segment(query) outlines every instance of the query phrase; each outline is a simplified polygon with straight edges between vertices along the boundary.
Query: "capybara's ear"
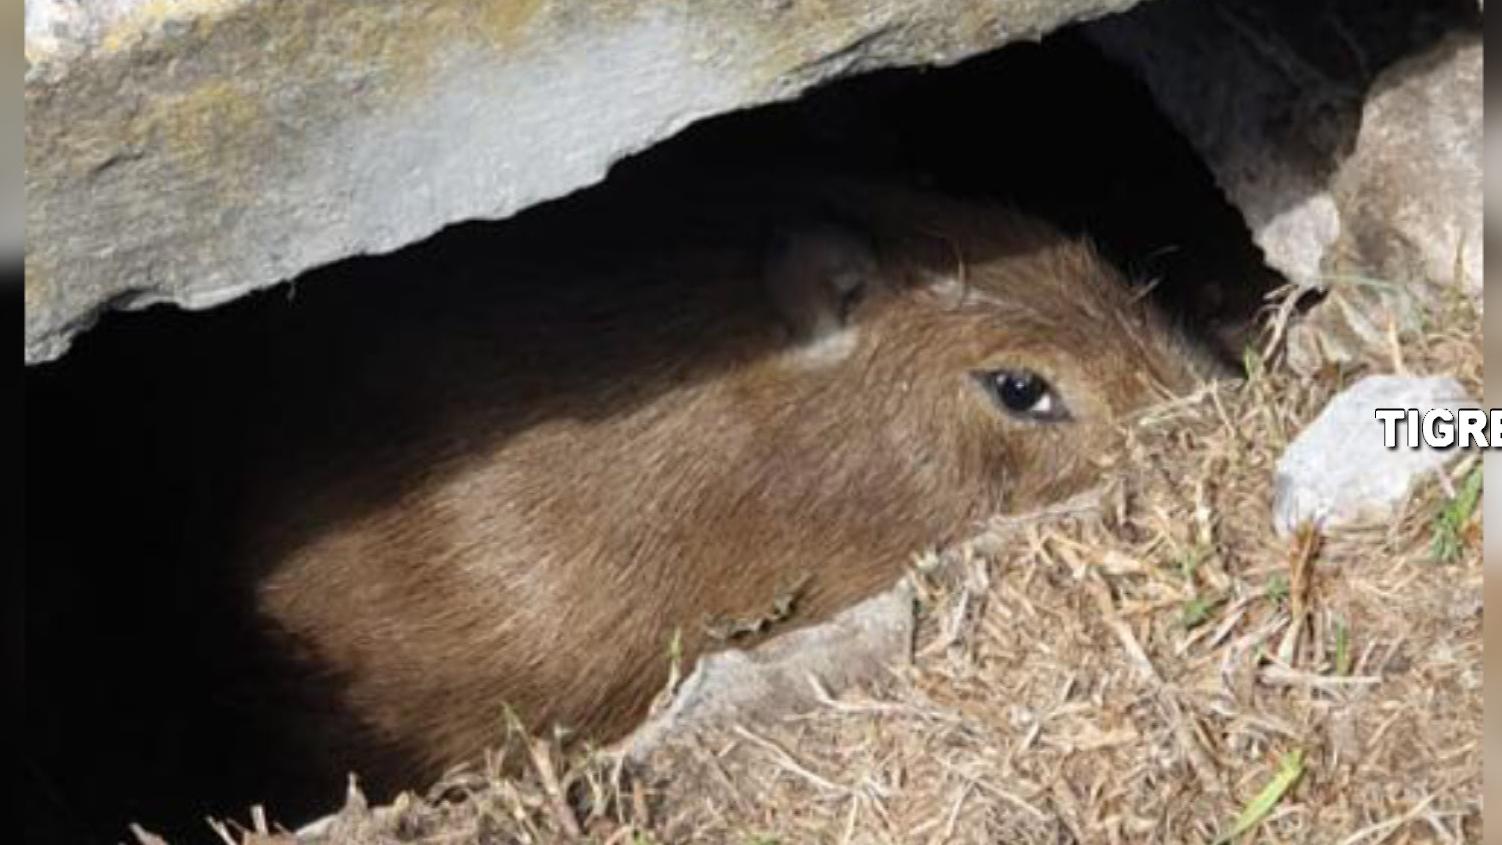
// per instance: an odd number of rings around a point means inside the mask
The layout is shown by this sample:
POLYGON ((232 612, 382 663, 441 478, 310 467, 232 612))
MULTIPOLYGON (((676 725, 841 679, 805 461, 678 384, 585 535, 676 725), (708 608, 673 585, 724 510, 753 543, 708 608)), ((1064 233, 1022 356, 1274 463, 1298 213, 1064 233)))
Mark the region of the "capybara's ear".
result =
POLYGON ((852 228, 836 224, 821 222, 784 226, 774 230, 766 248, 763 266, 764 280, 773 304, 796 341, 804 342, 816 341, 842 331, 852 322, 861 301, 876 283, 877 265, 874 249, 868 237, 852 228))

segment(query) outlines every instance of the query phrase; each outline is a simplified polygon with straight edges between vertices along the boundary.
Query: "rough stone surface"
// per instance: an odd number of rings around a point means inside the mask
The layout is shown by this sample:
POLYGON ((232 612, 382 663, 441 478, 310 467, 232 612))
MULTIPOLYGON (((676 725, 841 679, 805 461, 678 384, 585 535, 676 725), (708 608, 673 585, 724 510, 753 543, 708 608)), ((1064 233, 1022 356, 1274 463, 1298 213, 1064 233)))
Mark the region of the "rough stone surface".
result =
POLYGON ((433 0, 342 3, 259 0, 39 0, 26 4, 26 158, 27 222, 25 359, 32 363, 57 357, 103 307, 138 307, 163 300, 192 308, 211 306, 341 257, 392 250, 458 220, 498 218, 600 180, 612 162, 669 136, 697 118, 794 96, 811 85, 863 70, 901 64, 944 64, 1019 39, 1035 38, 1066 23, 1123 9, 1137 0, 924 0, 914 3, 792 0, 577 4, 554 0, 433 0))
MULTIPOLYGON (((1274 529, 1287 536, 1305 521, 1324 528, 1372 523, 1392 516, 1421 477, 1442 468, 1463 453, 1457 449, 1440 450, 1427 447, 1386 449, 1383 443, 1383 424, 1374 416, 1377 408, 1455 408, 1477 406, 1458 382, 1448 377, 1368 376, 1337 395, 1286 449, 1276 469, 1273 509, 1274 529)), ((1400 423, 1398 427, 1400 442, 1407 428, 1400 423)))
MULTIPOLYGON (((1318 326, 1327 353, 1331 344, 1367 342, 1393 322, 1402 327, 1416 311, 1412 299, 1455 288, 1479 296, 1482 278, 1482 53, 1479 20, 1424 4, 1390 4, 1380 9, 1338 0, 1318 14, 1300 4, 1268 4, 1247 0, 1168 0, 1088 26, 1091 39, 1142 77, 1165 112, 1201 153, 1228 197, 1240 210, 1269 264, 1300 286, 1342 293, 1351 308, 1321 308, 1330 324, 1318 326)), ((1294 342, 1296 367, 1316 359, 1298 348, 1313 342, 1311 325, 1294 342)))
POLYGON ((1468 32, 1449 37, 1431 48, 1388 69, 1378 78, 1364 107, 1360 133, 1332 188, 1345 223, 1344 246, 1348 260, 1385 279, 1451 281, 1472 293, 1480 293, 1482 283, 1483 227, 1483 52, 1480 33, 1468 32))
POLYGON ((693 672, 678 686, 670 703, 622 742, 622 750, 632 759, 643 759, 666 740, 731 720, 752 720, 792 710, 816 699, 814 680, 830 693, 877 674, 911 656, 914 633, 914 593, 905 580, 892 589, 844 611, 827 622, 774 637, 752 650, 725 650, 700 658, 693 672))
POLYGON ((1252 2, 1166 0, 1130 16, 1102 21, 1088 28, 1091 39, 1116 60, 1135 71, 1150 89, 1162 110, 1201 154, 1230 200, 1241 210, 1254 238, 1272 265, 1289 276, 1313 283, 1319 276, 1323 255, 1340 233, 1338 212, 1327 190, 1332 168, 1327 156, 1348 132, 1357 98, 1332 80, 1350 72, 1306 62, 1285 34, 1294 25, 1272 17, 1252 2))

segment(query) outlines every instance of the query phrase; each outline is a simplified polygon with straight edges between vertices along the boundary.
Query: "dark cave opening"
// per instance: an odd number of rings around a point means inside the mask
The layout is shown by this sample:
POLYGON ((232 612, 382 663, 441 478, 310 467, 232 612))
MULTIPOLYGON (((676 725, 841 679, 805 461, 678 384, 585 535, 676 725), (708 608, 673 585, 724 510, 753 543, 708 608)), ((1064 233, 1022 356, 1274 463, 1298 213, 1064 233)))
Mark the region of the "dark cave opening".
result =
POLYGON ((271 724, 252 717, 257 665, 246 644, 252 637, 236 597, 225 595, 215 570, 256 444, 289 442, 305 428, 335 438, 353 423, 325 403, 326 386, 366 376, 358 367, 364 349, 405 341, 414 357, 423 354, 411 325, 429 311, 463 309, 465 289, 444 279, 502 249, 578 254, 628 242, 645 248, 695 224, 693 208, 674 205, 675 190, 713 173, 749 174, 791 164, 876 174, 946 192, 999 199, 1095 239, 1106 255, 1235 359, 1267 291, 1280 284, 1189 144, 1158 113, 1145 89, 1068 30, 1037 44, 1017 45, 943 70, 886 70, 823 88, 797 101, 707 120, 615 167, 606 182, 498 223, 465 223, 391 255, 347 260, 210 312, 188 313, 165 308, 109 316, 63 360, 26 371, 28 529, 25 790, 32 841, 120 841, 133 820, 176 841, 208 841, 204 816, 242 817, 251 804, 263 804, 288 825, 304 822, 338 803, 344 783, 299 784, 297 748, 271 724))

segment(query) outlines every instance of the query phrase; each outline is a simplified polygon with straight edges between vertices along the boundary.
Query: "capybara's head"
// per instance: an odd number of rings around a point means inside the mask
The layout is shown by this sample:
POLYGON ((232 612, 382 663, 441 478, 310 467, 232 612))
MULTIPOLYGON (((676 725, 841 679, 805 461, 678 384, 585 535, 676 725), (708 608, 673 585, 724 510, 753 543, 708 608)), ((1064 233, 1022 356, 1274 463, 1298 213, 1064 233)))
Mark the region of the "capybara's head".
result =
MULTIPOLYGON (((1128 285, 1088 242, 1064 237, 1043 224, 996 208, 957 218, 936 214, 918 227, 886 231, 826 221, 781 231, 768 250, 764 274, 792 344, 775 362, 788 380, 813 379, 830 404, 818 412, 859 431, 878 419, 883 433, 860 446, 833 433, 828 458, 836 464, 854 452, 873 469, 893 459, 906 464, 920 496, 907 504, 918 513, 943 500, 991 510, 1031 507, 1080 491, 1098 475, 1098 461, 1124 416, 1177 393, 1214 371, 1215 364, 1128 285)), ((809 464, 804 471, 824 474, 836 469, 809 464)))

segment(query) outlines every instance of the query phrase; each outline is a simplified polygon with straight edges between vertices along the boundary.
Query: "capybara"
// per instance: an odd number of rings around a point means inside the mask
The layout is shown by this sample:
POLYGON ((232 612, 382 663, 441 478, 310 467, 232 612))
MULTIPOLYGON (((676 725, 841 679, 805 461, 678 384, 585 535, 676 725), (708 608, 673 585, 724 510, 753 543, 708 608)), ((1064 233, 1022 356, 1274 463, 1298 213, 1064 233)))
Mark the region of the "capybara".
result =
POLYGON ((499 742, 507 706, 535 731, 563 725, 573 737, 608 743, 636 725, 668 678, 670 645, 677 637, 684 659, 818 620, 894 584, 916 551, 973 533, 987 516, 1055 501, 1089 486, 1120 418, 1202 379, 1211 364, 1086 244, 1008 209, 889 187, 812 179, 767 190, 765 201, 726 203, 757 222, 718 242, 544 261, 497 260, 495 294, 437 322, 425 313, 365 370, 327 390, 391 391, 390 407, 420 403, 422 424, 385 421, 376 443, 341 463, 322 453, 296 456, 301 464, 339 467, 307 476, 259 544, 258 609, 278 639, 335 699, 320 704, 350 719, 337 762, 356 771, 397 771, 414 783, 499 742))

